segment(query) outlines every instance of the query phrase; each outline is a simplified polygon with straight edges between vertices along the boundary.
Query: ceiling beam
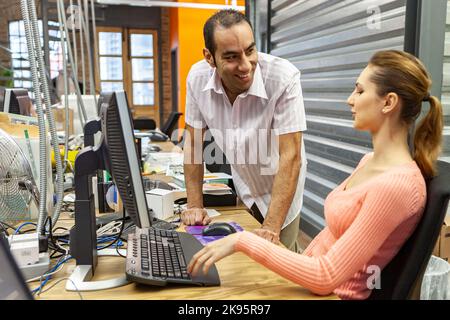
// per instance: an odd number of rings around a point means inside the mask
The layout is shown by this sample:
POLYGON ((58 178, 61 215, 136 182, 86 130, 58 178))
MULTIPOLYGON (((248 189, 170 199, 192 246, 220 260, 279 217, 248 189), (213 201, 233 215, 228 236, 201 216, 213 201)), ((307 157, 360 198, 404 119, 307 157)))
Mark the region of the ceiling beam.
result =
POLYGON ((241 11, 245 11, 245 6, 241 6, 235 5, 237 1, 232 1, 233 5, 225 5, 201 3, 179 2, 161 1, 139 0, 96 0, 96 3, 107 5, 127 5, 132 6, 155 7, 165 7, 182 8, 205 9, 213 10, 216 9, 233 9, 241 11))

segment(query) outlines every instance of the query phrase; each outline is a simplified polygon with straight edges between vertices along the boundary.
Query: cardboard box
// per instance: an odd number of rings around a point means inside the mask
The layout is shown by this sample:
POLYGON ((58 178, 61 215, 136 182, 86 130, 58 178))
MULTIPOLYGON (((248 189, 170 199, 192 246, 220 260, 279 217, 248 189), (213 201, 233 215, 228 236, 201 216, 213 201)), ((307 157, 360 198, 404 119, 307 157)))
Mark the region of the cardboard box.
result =
MULTIPOLYGON (((78 109, 78 98, 76 94, 68 94, 68 104, 73 114, 71 124, 72 122, 72 130, 73 130, 71 134, 83 134, 83 128, 81 125, 81 116, 78 109)), ((93 95, 82 95, 83 104, 86 112, 87 121, 95 118, 98 116, 96 100, 98 102, 99 96, 95 99, 93 95)), ((61 101, 65 101, 65 97, 63 94, 61 97, 61 101)))
MULTIPOLYGON (((59 131, 65 131, 65 109, 63 108, 52 108, 53 113, 55 121, 56 130, 59 131)), ((73 135, 74 133, 74 114, 73 110, 69 108, 69 135, 73 135)))
POLYGON ((447 214, 444 220, 443 226, 442 227, 434 249, 432 254, 445 260, 450 262, 450 215, 448 214, 447 214))

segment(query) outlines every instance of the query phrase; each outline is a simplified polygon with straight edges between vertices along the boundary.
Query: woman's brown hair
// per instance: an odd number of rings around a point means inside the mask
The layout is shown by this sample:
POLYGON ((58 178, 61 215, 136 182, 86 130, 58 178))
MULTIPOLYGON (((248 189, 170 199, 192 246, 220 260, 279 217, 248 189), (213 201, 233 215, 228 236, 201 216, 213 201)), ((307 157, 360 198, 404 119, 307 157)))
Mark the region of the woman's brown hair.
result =
POLYGON ((368 64, 374 67, 374 72, 371 77, 371 81, 377 86, 378 95, 383 96, 391 92, 396 93, 402 101, 401 119, 408 125, 412 124, 420 114, 421 110, 422 102, 426 101, 430 103, 430 110, 417 126, 414 136, 414 152, 413 156, 423 175, 427 178, 434 176, 436 173, 435 163, 441 150, 443 123, 443 115, 441 102, 435 97, 429 94, 432 82, 430 77, 426 69, 420 60, 408 53, 396 50, 378 51, 371 59, 368 64))

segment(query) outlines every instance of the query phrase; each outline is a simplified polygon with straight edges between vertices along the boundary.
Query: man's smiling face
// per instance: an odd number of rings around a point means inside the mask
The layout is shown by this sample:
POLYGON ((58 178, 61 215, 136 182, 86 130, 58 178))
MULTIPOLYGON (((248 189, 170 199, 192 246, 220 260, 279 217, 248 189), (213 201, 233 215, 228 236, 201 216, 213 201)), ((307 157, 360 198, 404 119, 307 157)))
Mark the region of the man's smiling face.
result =
POLYGON ((242 22, 227 28, 217 26, 214 33, 215 51, 215 66, 226 92, 236 96, 248 90, 253 83, 254 75, 258 59, 258 55, 252 29, 247 22, 242 22))

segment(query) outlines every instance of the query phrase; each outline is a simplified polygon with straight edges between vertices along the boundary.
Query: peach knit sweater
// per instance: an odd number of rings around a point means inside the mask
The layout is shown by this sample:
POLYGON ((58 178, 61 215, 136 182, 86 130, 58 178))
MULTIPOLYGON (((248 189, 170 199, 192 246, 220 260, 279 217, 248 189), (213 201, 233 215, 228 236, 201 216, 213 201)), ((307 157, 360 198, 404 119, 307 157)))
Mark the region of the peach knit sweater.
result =
POLYGON ((250 232, 243 232, 239 238, 235 248, 280 275, 320 295, 326 295, 333 292, 343 299, 365 299, 372 293, 367 283, 369 277, 373 278, 375 268, 382 270, 398 251, 414 230, 423 212, 426 199, 426 189, 425 182, 417 165, 414 161, 404 165, 396 166, 377 176, 348 190, 344 190, 348 180, 374 153, 370 153, 363 158, 351 176, 329 194, 325 200, 324 211, 327 225, 313 240, 301 255, 271 243, 250 232))

